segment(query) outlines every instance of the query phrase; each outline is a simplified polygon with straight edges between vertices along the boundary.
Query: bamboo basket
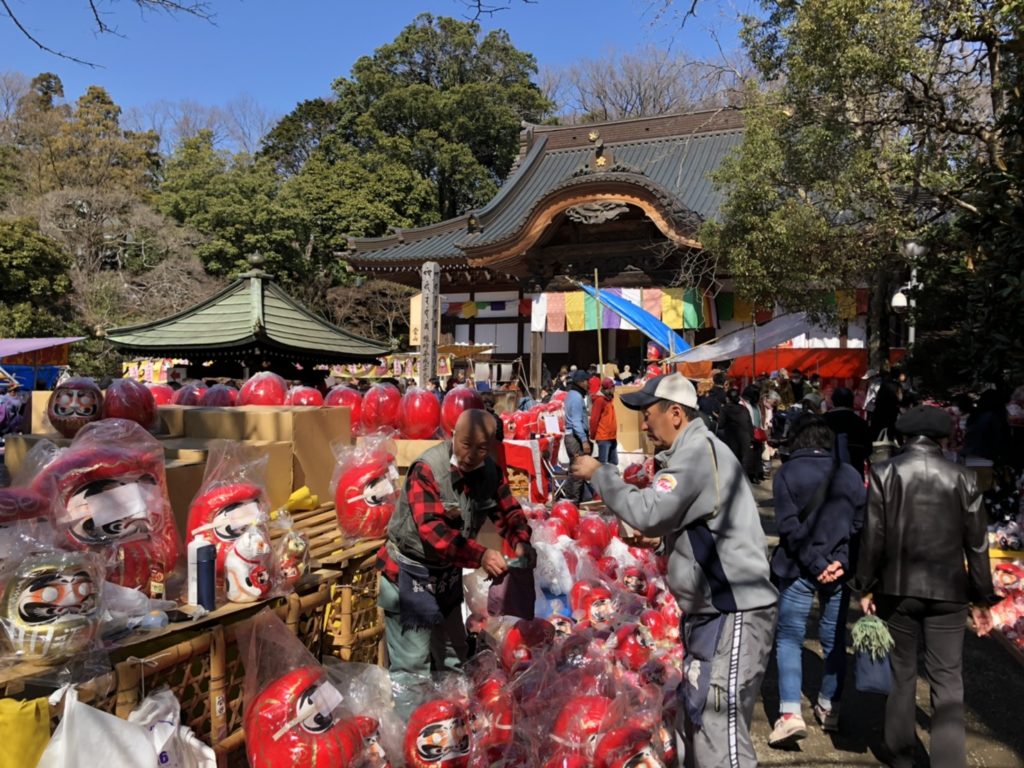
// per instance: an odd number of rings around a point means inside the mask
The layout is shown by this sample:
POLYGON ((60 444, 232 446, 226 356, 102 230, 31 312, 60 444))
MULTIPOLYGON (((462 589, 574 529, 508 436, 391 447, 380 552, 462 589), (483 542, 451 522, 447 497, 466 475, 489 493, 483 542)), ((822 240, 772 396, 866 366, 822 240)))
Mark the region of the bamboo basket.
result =
POLYGON ((326 622, 327 630, 331 637, 332 653, 343 661, 351 661, 386 666, 383 611, 377 605, 380 577, 375 567, 376 553, 383 542, 376 540, 364 542, 347 551, 349 556, 339 579, 331 585, 331 600, 326 622))

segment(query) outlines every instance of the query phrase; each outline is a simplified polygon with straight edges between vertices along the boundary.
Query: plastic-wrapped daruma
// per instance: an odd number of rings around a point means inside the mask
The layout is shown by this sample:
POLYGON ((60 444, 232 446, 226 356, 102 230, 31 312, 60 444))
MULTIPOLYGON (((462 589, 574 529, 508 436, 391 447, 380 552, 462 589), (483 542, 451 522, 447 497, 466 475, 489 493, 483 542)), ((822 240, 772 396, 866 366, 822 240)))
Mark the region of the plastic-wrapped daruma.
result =
POLYGON ((384 536, 398 497, 397 476, 390 454, 382 450, 374 450, 359 454, 343 471, 338 481, 335 502, 339 526, 344 534, 352 539, 380 538, 384 536))
POLYGON ((174 393, 173 404, 177 405, 190 406, 198 405, 201 398, 207 390, 206 387, 193 384, 188 384, 183 386, 174 393))
POLYGON ((285 402, 286 405, 305 406, 322 406, 324 403, 323 395, 315 387, 305 386, 293 387, 288 391, 285 402))
POLYGON ((402 397, 400 404, 400 429, 402 437, 408 439, 429 439, 435 436, 439 427, 441 407, 437 397, 430 391, 419 388, 410 388, 402 397))
POLYGON ((275 373, 264 371, 254 375, 244 383, 239 392, 237 402, 238 406, 257 405, 277 406, 285 403, 288 388, 284 379, 275 373))
POLYGON ((346 407, 350 409, 350 426, 354 434, 361 429, 361 419, 362 395, 355 389, 345 386, 336 386, 330 390, 325 398, 324 405, 330 407, 346 407))
POLYGON ((465 385, 459 385, 450 390, 444 397, 441 408, 441 427, 444 434, 449 437, 453 434, 456 422, 463 411, 470 409, 483 409, 484 405, 480 394, 474 389, 465 385))
POLYGON ((591 695, 572 698, 564 704, 553 726, 551 738, 560 749, 572 754, 582 755, 589 758, 593 756, 597 742, 613 702, 608 697, 591 695))
POLYGON ((186 538, 189 542, 198 535, 204 535, 217 548, 217 562, 216 567, 218 578, 223 575, 224 560, 230 547, 240 536, 247 526, 260 515, 267 512, 264 490, 259 486, 249 483, 232 483, 213 487, 192 501, 189 511, 186 538), (212 528, 205 531, 196 530, 211 524, 212 528))
POLYGON ((594 768, 664 768, 664 764, 659 756, 659 750, 652 744, 653 738, 651 731, 633 723, 611 730, 601 737, 594 754, 594 768))
POLYGON ((11 566, 4 574, 0 599, 0 619, 9 649, 24 659, 54 659, 78 653, 90 645, 98 629, 101 612, 100 596, 104 575, 103 563, 93 553, 52 551, 31 554, 11 566))
POLYGON ((147 386, 154 398, 156 405, 168 405, 172 404, 174 398, 175 392, 173 388, 166 384, 148 384, 147 386))
MULTIPOLYGON (((108 557, 107 578, 123 586, 134 588, 147 587, 154 570, 165 576, 173 570, 178 556, 178 538, 165 490, 159 483, 163 475, 163 451, 128 439, 96 445, 103 437, 97 433, 96 440, 86 444, 73 444, 40 472, 32 487, 42 494, 55 493, 54 524, 67 531, 65 539, 75 549, 88 549, 108 557)), ((157 442, 138 425, 122 420, 105 420, 88 428, 99 431, 110 425, 128 425, 147 440, 157 442)))
POLYGON ((237 402, 238 392, 235 388, 227 385, 218 384, 211 387, 200 395, 197 403, 199 406, 210 407, 231 407, 235 406, 237 402))
POLYGON ((339 698, 320 667, 310 666, 296 669, 277 679, 261 691, 247 708, 244 724, 247 754, 251 768, 336 768, 350 765, 362 750, 362 737, 356 724, 349 720, 336 719, 334 714, 339 698))
POLYGON ((467 768, 470 756, 470 741, 466 710, 454 701, 439 699, 426 702, 414 711, 409 720, 404 740, 404 755, 408 768, 434 768, 439 765, 449 768, 467 768))
POLYGON ((386 382, 372 385, 363 398, 360 415, 360 422, 364 433, 370 433, 382 428, 398 428, 401 395, 397 387, 386 382))
POLYGON ((103 395, 95 381, 87 377, 74 377, 66 380, 56 386, 49 399, 47 409, 47 415, 53 427, 65 437, 73 438, 82 427, 91 422, 99 420, 102 414, 103 395))
POLYGON ((148 429, 152 428, 155 424, 156 418, 156 403, 152 393, 144 384, 131 379, 116 379, 111 382, 107 388, 103 401, 102 412, 104 418, 121 418, 133 421, 148 429))

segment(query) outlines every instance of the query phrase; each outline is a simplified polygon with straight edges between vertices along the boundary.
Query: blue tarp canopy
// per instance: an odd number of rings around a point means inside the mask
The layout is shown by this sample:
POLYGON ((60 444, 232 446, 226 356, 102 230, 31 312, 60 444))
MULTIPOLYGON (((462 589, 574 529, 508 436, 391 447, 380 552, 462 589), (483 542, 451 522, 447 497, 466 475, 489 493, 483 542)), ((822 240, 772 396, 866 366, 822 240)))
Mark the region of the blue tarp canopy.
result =
POLYGON ((660 320, 639 306, 621 297, 604 290, 596 290, 592 286, 581 283, 582 290, 634 326, 646 336, 664 349, 668 354, 673 355, 689 349, 690 345, 677 333, 660 320))
POLYGON ((34 366, 5 364, 3 369, 16 380, 19 386, 27 390, 40 389, 52 389, 60 375, 61 366, 34 366))

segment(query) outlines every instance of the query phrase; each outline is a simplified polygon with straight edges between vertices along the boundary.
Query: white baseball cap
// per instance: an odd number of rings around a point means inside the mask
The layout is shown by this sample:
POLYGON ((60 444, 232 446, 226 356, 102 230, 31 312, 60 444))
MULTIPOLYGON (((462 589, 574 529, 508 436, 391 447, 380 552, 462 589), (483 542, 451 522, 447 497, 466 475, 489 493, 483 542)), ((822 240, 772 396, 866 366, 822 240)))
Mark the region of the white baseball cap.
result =
POLYGON ((626 407, 635 410, 642 410, 659 401, 663 400, 673 402, 692 408, 697 408, 697 393, 692 383, 684 375, 677 373, 671 373, 654 377, 647 381, 641 390, 633 393, 622 395, 621 400, 626 407))

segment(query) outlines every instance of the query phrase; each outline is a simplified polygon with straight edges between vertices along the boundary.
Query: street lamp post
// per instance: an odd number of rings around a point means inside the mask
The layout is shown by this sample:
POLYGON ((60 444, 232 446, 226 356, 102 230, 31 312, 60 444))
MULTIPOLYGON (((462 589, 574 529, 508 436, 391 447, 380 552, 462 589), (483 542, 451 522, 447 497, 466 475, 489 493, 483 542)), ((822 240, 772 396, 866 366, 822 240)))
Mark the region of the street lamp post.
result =
POLYGON ((924 286, 918 281, 916 262, 928 253, 928 247, 913 240, 903 242, 901 249, 904 256, 911 265, 911 272, 910 281, 899 288, 890 301, 892 309, 899 314, 909 311, 909 315, 907 331, 907 346, 912 347, 916 342, 916 291, 924 286))

